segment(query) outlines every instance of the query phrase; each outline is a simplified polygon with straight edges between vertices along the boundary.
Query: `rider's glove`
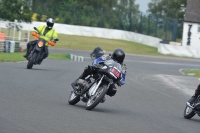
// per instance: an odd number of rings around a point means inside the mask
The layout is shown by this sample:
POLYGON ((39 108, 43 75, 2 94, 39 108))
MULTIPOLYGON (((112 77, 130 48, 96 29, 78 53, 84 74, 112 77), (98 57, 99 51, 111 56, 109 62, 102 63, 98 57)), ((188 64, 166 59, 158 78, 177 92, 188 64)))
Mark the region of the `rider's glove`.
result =
POLYGON ((116 84, 120 87, 121 87, 121 84, 119 80, 116 84))

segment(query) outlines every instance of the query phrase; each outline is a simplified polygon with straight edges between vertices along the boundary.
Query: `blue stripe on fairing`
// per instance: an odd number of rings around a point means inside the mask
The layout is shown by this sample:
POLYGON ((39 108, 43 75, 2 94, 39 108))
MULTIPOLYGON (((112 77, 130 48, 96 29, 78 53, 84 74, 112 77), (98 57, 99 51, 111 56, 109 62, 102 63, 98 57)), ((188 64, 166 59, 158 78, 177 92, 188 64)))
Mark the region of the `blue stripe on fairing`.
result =
POLYGON ((98 59, 93 60, 92 65, 96 65, 100 63, 100 62, 104 62, 106 61, 101 58, 103 57, 99 57, 98 59))

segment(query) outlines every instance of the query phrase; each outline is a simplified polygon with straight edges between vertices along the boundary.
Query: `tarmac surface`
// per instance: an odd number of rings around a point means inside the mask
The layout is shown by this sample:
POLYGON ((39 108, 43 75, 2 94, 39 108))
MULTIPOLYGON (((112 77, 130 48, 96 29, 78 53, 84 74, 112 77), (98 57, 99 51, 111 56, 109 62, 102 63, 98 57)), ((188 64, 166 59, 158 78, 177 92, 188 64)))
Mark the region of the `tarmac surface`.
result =
POLYGON ((186 101, 190 98, 199 83, 199 79, 192 76, 184 75, 181 70, 187 68, 194 69, 199 68, 200 61, 193 59, 173 58, 131 55, 127 55, 125 62, 128 69, 127 71, 126 84, 118 89, 117 94, 113 97, 106 96, 106 102, 98 105, 94 110, 90 111, 85 110, 85 103, 81 102, 73 106, 67 103, 68 98, 72 89, 70 84, 83 72, 84 67, 91 64, 91 60, 89 57, 89 51, 79 51, 67 50, 51 49, 50 52, 69 53, 84 56, 86 60, 83 62, 78 62, 58 60, 51 60, 47 59, 43 61, 41 65, 34 66, 32 70, 26 70, 27 62, 9 63, 0 63, 0 133, 95 133, 169 133, 199 133, 200 118, 197 115, 190 120, 183 119, 183 113, 186 101))

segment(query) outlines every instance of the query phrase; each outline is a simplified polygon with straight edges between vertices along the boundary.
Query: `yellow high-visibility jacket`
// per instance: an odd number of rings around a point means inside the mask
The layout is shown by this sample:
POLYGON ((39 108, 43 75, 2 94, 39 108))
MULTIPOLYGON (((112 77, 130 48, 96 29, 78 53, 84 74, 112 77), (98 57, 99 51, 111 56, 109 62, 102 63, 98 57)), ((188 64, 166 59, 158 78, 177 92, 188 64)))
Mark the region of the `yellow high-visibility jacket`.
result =
MULTIPOLYGON (((58 33, 55 31, 56 30, 52 28, 52 29, 47 32, 45 36, 43 35, 46 27, 48 26, 40 26, 39 25, 38 30, 41 34, 40 37, 41 38, 47 41, 51 41, 55 39, 58 39, 58 33)), ((46 44, 46 46, 49 46, 49 44, 46 44)))

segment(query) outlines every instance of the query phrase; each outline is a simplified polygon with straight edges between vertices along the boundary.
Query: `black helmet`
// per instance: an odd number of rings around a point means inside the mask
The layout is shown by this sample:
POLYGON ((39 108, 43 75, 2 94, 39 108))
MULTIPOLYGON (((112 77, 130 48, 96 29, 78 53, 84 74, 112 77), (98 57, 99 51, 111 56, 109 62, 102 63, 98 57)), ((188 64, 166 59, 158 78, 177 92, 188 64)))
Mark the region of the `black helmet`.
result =
POLYGON ((53 28, 54 22, 55 21, 51 18, 48 18, 47 21, 47 26, 49 29, 53 28))
POLYGON ((112 59, 117 62, 121 64, 123 63, 125 56, 125 54, 123 50, 121 49, 117 49, 113 52, 112 57, 112 59))

